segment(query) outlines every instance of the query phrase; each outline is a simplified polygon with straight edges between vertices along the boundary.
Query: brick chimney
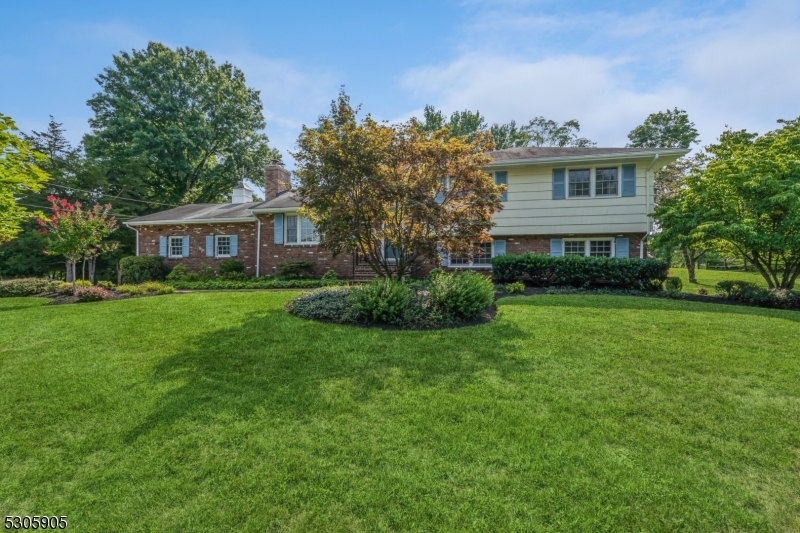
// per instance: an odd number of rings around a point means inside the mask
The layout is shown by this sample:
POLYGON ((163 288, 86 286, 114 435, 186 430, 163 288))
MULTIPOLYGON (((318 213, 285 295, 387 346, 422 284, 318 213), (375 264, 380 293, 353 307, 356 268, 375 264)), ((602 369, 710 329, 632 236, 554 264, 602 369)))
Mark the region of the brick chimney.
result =
POLYGON ((265 167, 265 201, 273 199, 280 193, 290 189, 290 179, 291 173, 283 167, 283 165, 278 159, 273 159, 270 164, 265 167))

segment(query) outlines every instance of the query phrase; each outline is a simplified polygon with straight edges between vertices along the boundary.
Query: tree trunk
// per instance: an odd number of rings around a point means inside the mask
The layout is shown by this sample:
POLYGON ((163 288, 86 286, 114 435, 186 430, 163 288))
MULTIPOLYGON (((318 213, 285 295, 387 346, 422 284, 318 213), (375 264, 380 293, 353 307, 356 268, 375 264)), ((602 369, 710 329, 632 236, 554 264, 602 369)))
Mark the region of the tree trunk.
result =
MULTIPOLYGON (((118 259, 116 262, 117 283, 117 285, 121 285, 122 284, 121 279, 121 267, 120 262, 118 259)), ((353 263, 355 269, 355 260, 353 263)))
POLYGON ((71 264, 72 275, 72 279, 73 295, 75 292, 77 287, 76 286, 76 261, 72 261, 71 264))
POLYGON ((85 275, 86 269, 86 259, 84 258, 82 262, 82 275, 81 280, 85 280, 86 279, 85 275))
POLYGON ((68 261, 66 263, 66 282, 73 282, 75 278, 75 274, 74 265, 72 262, 68 261))
POLYGON ((681 250, 688 273, 688 279, 690 283, 697 283, 695 269, 695 261, 692 253, 687 249, 683 248, 681 250))
POLYGON ((89 258, 88 262, 89 274, 89 281, 93 284, 95 283, 96 263, 97 256, 89 258))

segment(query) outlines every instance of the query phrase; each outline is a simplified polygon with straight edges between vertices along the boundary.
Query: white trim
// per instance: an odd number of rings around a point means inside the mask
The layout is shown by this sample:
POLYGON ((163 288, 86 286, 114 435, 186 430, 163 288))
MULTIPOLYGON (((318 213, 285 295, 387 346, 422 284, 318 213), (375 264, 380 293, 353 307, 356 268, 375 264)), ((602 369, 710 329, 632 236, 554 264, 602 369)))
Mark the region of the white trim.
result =
POLYGON ((134 229, 134 230, 136 234, 136 255, 137 257, 140 255, 139 248, 139 240, 140 236, 139 235, 139 231, 136 229, 134 229))
POLYGON ((203 219, 175 220, 154 220, 134 222, 129 222, 125 225, 132 226, 142 226, 165 225, 207 224, 224 223, 249 223, 256 222, 257 218, 253 217, 254 218, 247 218, 203 219))
POLYGON ((184 258, 183 241, 184 236, 180 235, 168 235, 167 238, 167 258, 172 259, 184 258), (181 244, 181 251, 180 255, 172 255, 172 239, 179 239, 181 244))
POLYGON ((565 167, 565 199, 574 200, 597 198, 617 198, 622 197, 622 165, 620 164, 615 166, 610 164, 606 165, 574 165, 570 167, 565 167), (613 168, 617 168, 617 194, 605 195, 596 195, 596 172, 598 168, 602 169, 613 168), (569 174, 571 170, 586 170, 588 169, 590 173, 589 188, 590 195, 586 196, 570 196, 570 186, 569 174))
POLYGON ((562 256, 573 255, 578 255, 576 254, 568 254, 566 250, 566 242, 584 242, 584 257, 592 257, 590 254, 591 250, 590 245, 590 241, 606 241, 611 243, 610 256, 598 256, 601 257, 609 257, 613 258, 616 257, 616 239, 613 237, 606 237, 595 236, 591 237, 586 237, 574 238, 568 237, 562 238, 562 256))
POLYGON ((300 241, 302 232, 301 228, 302 220, 311 220, 306 217, 302 216, 298 213, 293 215, 284 216, 283 230, 284 232, 284 246, 318 246, 320 242, 319 235, 315 230, 316 240, 312 241, 300 241), (298 242, 290 242, 288 239, 288 220, 289 216, 297 216, 297 234, 298 242))
POLYGON ((577 156, 567 156, 545 157, 505 160, 494 160, 482 168, 495 168, 534 165, 558 166, 558 164, 564 164, 577 163, 583 161, 596 161, 649 158, 655 155, 664 156, 676 155, 680 157, 692 151, 688 149, 672 149, 670 150, 650 151, 613 153, 605 154, 592 154, 577 156))
POLYGON ((257 279, 260 275, 260 266, 261 244, 261 220, 260 217, 257 221, 257 241, 256 260, 256 264, 255 275, 257 279))
MULTIPOLYGON (((234 235, 213 235, 214 257, 217 258, 228 258, 232 257, 230 254, 224 255, 219 254, 218 251, 219 250, 218 239, 221 237, 228 237, 229 239, 234 235)), ((229 241, 229 250, 231 245, 229 241)))

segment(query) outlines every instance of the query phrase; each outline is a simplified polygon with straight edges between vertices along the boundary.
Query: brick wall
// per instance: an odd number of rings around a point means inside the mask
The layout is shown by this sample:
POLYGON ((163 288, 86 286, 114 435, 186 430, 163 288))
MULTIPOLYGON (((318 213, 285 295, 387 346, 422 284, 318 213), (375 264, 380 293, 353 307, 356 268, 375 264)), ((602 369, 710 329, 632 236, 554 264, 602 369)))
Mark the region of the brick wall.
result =
MULTIPOLYGON (((608 237, 616 237, 620 236, 629 238, 629 258, 639 258, 640 243, 644 234, 600 235, 582 234, 575 235, 515 236, 496 236, 495 239, 500 240, 506 240, 506 245, 507 253, 512 254, 521 254, 529 252, 543 254, 550 254, 550 240, 556 238, 564 238, 568 239, 577 238, 608 237)), ((647 251, 645 243, 645 258, 647 251)))

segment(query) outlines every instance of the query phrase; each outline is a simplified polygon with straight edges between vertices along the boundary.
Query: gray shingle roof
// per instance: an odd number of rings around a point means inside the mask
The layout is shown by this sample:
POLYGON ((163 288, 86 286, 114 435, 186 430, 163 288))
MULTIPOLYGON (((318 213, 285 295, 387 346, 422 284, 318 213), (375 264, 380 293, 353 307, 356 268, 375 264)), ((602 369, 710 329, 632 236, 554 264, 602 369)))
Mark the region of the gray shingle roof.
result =
POLYGON ((136 218, 128 221, 128 224, 136 225, 148 223, 169 222, 181 221, 190 222, 239 219, 243 221, 251 221, 256 219, 249 210, 262 202, 248 202, 250 203, 233 204, 229 203, 221 204, 190 204, 136 218))
POLYGON ((521 148, 512 148, 492 151, 487 153, 496 161, 507 161, 543 158, 541 159, 615 155, 628 156, 639 154, 673 153, 679 149, 651 148, 607 148, 547 147, 523 147, 521 148))
POLYGON ((265 202, 260 203, 253 207, 250 208, 256 210, 269 209, 280 209, 297 208, 301 206, 301 202, 298 195, 295 192, 287 191, 265 202))

